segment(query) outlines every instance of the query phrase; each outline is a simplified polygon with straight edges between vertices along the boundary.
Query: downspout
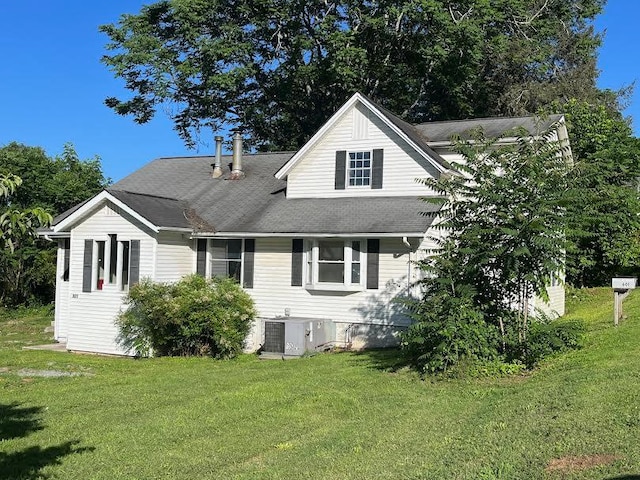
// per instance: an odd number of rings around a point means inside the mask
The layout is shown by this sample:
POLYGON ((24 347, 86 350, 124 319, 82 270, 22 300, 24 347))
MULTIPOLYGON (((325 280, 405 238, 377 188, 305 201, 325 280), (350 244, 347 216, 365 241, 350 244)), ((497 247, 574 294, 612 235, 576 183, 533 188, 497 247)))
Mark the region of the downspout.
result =
POLYGON ((407 277, 407 297, 411 297, 411 245, 408 240, 408 237, 404 236, 402 239, 403 244, 408 248, 408 252, 409 260, 408 258, 407 277))

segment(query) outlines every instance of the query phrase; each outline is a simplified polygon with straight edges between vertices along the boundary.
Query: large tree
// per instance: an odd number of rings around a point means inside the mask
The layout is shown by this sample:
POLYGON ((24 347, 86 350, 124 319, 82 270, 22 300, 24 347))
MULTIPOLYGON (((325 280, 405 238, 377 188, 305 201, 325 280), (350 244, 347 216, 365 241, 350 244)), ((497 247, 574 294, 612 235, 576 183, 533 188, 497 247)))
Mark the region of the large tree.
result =
POLYGON ((190 145, 201 127, 242 126, 259 149, 298 148, 354 91, 360 91, 412 122, 532 112, 554 100, 565 101, 575 96, 594 99, 601 96, 595 86, 595 58, 600 39, 588 22, 601 11, 604 0, 461 0, 306 1, 302 2, 267 0, 163 0, 143 7, 138 15, 123 15, 117 23, 100 27, 110 40, 103 61, 133 94, 128 98, 108 98, 105 102, 119 114, 130 115, 140 124, 149 121, 160 107, 166 109, 182 139, 190 145))
POLYGON ((572 201, 569 207, 568 237, 570 241, 567 256, 567 281, 576 286, 598 286, 610 284, 610 277, 621 274, 637 273, 640 262, 640 139, 634 137, 628 122, 617 112, 613 112, 600 105, 595 105, 573 99, 562 107, 566 114, 575 166, 572 182, 572 201))
POLYGON ((55 282, 55 244, 34 237, 33 230, 41 221, 56 215, 97 193, 109 183, 102 173, 98 158, 81 161, 71 145, 66 145, 61 156, 49 157, 41 148, 28 146, 14 142, 0 148, 0 180, 5 178, 0 189, 0 223, 7 239, 0 250, 0 305, 15 305, 31 302, 42 303, 52 301, 55 282))
POLYGON ((445 231, 444 240, 436 239, 441 248, 421 263, 427 274, 422 282, 424 296, 413 308, 415 322, 405 336, 405 347, 417 363, 434 370, 444 369, 465 357, 491 358, 500 351, 523 359, 525 342, 529 326, 530 300, 535 296, 547 298, 546 288, 563 271, 567 240, 565 235, 572 166, 566 145, 555 140, 553 131, 549 130, 534 137, 522 136, 514 145, 501 145, 477 132, 471 141, 459 143, 457 149, 465 160, 452 164, 460 174, 445 175, 438 179, 426 179, 425 183, 443 196, 427 201, 441 203, 437 227, 445 231))

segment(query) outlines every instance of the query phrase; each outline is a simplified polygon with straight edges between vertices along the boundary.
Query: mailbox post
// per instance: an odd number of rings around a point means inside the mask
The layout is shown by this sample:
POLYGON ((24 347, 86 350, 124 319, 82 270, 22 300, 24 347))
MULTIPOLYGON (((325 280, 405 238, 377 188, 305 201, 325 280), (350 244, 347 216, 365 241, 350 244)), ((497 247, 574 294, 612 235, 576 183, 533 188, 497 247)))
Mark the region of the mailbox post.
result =
POLYGON ((618 326, 620 318, 622 318, 622 302, 626 297, 631 289, 635 289, 637 284, 637 277, 618 277, 616 278, 612 278, 612 287, 614 291, 614 325, 618 326))

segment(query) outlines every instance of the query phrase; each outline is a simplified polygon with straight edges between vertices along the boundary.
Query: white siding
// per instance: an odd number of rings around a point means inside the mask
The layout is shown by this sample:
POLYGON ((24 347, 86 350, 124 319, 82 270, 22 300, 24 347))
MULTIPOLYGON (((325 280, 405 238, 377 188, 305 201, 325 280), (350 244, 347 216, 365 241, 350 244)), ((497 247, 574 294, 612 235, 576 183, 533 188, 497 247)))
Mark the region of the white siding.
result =
POLYGON ((353 108, 347 111, 325 135, 300 161, 289 174, 287 180, 287 198, 317 198, 367 196, 422 196, 434 194, 425 186, 416 180, 431 176, 419 163, 427 162, 384 123, 374 115, 366 115, 365 108, 358 104, 353 108), (335 163, 336 151, 343 150, 351 151, 379 149, 384 149, 383 178, 383 189, 375 189, 363 187, 348 188, 341 190, 335 190, 335 163), (364 130, 365 122, 369 127, 364 130))
POLYGON ((156 241, 149 230, 131 217, 120 215, 116 208, 103 205, 72 230, 71 240, 70 289, 67 348, 71 350, 97 352, 111 354, 126 354, 116 343, 117 331, 114 321, 121 309, 124 293, 115 285, 105 284, 102 291, 82 292, 83 263, 84 243, 85 239, 108 241, 108 234, 118 234, 118 241, 140 240, 140 278, 153 276, 155 245, 156 241))
POLYGON ((155 280, 161 282, 171 282, 179 280, 183 276, 193 273, 195 271, 194 258, 194 241, 189 239, 189 235, 175 232, 160 232, 157 237, 158 241, 156 249, 156 261, 155 280))
POLYGON ((58 342, 65 343, 67 339, 69 308, 69 281, 63 281, 64 263, 64 254, 63 241, 60 241, 57 251, 56 285, 55 296, 54 331, 54 337, 58 342))
MULTIPOLYGON (((379 289, 354 292, 309 291, 304 287, 291 287, 291 239, 256 239, 254 289, 246 289, 255 301, 259 316, 264 319, 284 316, 287 308, 291 318, 331 319, 336 323, 336 340, 340 343, 345 342, 349 336, 348 330, 352 331, 349 339, 358 347, 386 344, 394 338, 387 336, 407 326, 410 320, 402 314, 402 306, 393 301, 406 294, 409 257, 407 249, 400 238, 381 239, 379 259, 379 289), (377 325, 365 328, 364 324, 377 325), (383 339, 380 332, 386 334, 383 339)), ((413 259, 423 239, 411 239, 413 259)), ((254 328, 250 341, 254 341, 261 336, 254 328)), ((418 273, 413 266, 411 270, 412 281, 416 279, 418 273)))
POLYGON ((549 297, 548 303, 537 297, 534 298, 534 303, 533 307, 535 314, 535 309, 540 309, 547 315, 553 318, 559 316, 565 315, 565 290, 564 285, 547 287, 547 293, 549 297))

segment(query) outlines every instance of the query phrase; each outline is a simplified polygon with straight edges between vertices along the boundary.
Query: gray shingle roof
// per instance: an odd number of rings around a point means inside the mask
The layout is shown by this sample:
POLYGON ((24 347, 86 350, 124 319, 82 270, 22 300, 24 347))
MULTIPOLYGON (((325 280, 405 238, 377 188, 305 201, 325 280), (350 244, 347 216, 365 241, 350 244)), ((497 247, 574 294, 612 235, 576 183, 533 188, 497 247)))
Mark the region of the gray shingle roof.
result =
POLYGON ((191 224, 185 215, 189 207, 187 203, 176 199, 144 194, 118 190, 114 188, 110 188, 106 190, 115 197, 140 214, 155 225, 165 227, 190 228, 191 224))
MULTIPOLYGON (((213 156, 162 158, 155 160, 118 182, 107 191, 158 227, 175 228, 189 228, 196 232, 211 232, 262 234, 317 234, 416 233, 425 232, 439 208, 414 197, 362 197, 287 199, 285 195, 286 180, 278 180, 274 175, 296 152, 280 152, 243 155, 244 179, 228 180, 229 168, 224 168, 225 176, 215 179, 211 177, 213 156)), ((379 106, 389 120, 443 167, 450 168, 446 161, 429 147, 428 142, 449 141, 452 135, 466 135, 469 130, 482 126, 487 136, 496 137, 521 126, 531 134, 538 133, 560 119, 562 115, 553 115, 539 123, 534 117, 496 118, 427 123, 413 126, 379 106)), ((81 204, 55 218, 55 225, 79 208, 81 204)), ((223 168, 231 163, 231 156, 223 156, 223 168)))
MULTIPOLYGON (((154 161, 112 186, 108 191, 158 226, 171 227, 189 226, 197 230, 233 233, 290 234, 337 233, 413 233, 424 232, 433 219, 421 213, 438 211, 433 206, 413 197, 384 197, 309 199, 285 199, 286 181, 276 179, 273 174, 293 155, 293 152, 246 155, 242 158, 245 178, 238 180, 227 180, 228 168, 222 178, 211 178, 212 157, 162 158, 154 161), (197 215, 198 222, 188 221, 189 211, 197 215)), ((232 160, 230 156, 223 156, 223 166, 232 160)))
POLYGON ((517 128, 524 128, 528 134, 533 135, 543 132, 560 119, 563 115, 551 115, 542 119, 535 117, 508 117, 486 118, 450 121, 431 122, 415 125, 417 132, 428 142, 439 142, 450 141, 452 136, 459 135, 464 139, 470 138, 469 131, 479 128, 482 128, 486 137, 495 138, 505 134, 513 133, 517 128))
POLYGON ((422 134, 417 130, 415 126, 401 119, 401 118, 367 98, 372 103, 397 127, 411 140, 420 148, 444 168, 449 169, 451 168, 447 161, 445 160, 427 144, 422 134))

